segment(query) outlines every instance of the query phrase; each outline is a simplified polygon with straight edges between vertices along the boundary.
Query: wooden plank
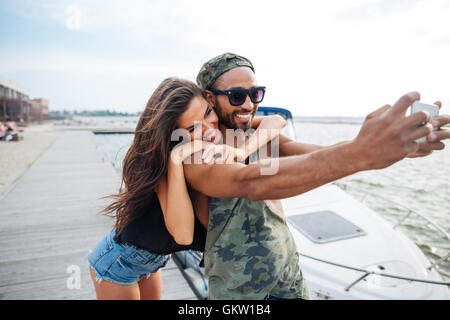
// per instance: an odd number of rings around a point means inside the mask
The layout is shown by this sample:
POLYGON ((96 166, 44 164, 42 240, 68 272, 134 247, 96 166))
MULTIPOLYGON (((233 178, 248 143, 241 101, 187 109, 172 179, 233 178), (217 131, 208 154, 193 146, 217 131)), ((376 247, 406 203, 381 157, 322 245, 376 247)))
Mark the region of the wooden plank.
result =
MULTIPOLYGON (((95 292, 91 280, 86 256, 111 229, 114 219, 97 214, 112 200, 100 198, 118 191, 120 184, 120 177, 96 144, 92 133, 87 131, 65 131, 54 143, 16 183, 0 198, 0 299, 95 299, 95 292), (67 282, 71 275, 68 271, 69 266, 77 266, 80 271, 81 287, 77 289, 68 289, 67 282)), ((197 299, 192 291, 174 262, 170 261, 163 270, 163 299, 197 299)))

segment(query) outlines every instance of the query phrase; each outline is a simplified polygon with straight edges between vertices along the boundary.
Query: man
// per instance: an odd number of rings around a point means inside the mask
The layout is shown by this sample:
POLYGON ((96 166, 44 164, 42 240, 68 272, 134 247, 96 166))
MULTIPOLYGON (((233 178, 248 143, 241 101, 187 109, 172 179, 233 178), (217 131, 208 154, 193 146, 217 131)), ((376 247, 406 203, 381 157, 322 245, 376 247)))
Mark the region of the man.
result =
MULTIPOLYGON (((358 135, 354 140, 327 147, 303 144, 281 136, 277 147, 269 143, 269 148, 279 147, 279 158, 260 161, 256 154, 256 161, 250 164, 239 163, 229 164, 184 164, 186 180, 192 188, 210 197, 210 216, 204 257, 205 261, 205 272, 209 282, 209 299, 265 299, 273 297, 280 299, 308 299, 307 288, 298 264, 299 258, 294 241, 284 220, 281 207, 274 200, 294 196, 359 171, 384 168, 406 157, 425 156, 434 150, 443 149, 444 145, 440 140, 450 138, 449 131, 433 132, 436 136, 432 142, 418 144, 413 140, 427 135, 431 139, 432 126, 428 114, 421 112, 405 117, 406 111, 413 101, 420 99, 419 93, 414 92, 402 96, 393 106, 387 105, 373 112, 367 116, 358 135), (275 175, 262 175, 260 170, 275 162, 278 168, 275 175)), ((234 54, 226 53, 212 59, 204 64, 197 77, 198 84, 205 89, 207 102, 215 109, 218 116, 225 143, 234 146, 235 139, 227 139, 226 129, 248 129, 264 94, 258 89, 253 66, 248 59, 234 54)), ((450 123, 450 116, 441 116, 433 121, 435 128, 450 123)))

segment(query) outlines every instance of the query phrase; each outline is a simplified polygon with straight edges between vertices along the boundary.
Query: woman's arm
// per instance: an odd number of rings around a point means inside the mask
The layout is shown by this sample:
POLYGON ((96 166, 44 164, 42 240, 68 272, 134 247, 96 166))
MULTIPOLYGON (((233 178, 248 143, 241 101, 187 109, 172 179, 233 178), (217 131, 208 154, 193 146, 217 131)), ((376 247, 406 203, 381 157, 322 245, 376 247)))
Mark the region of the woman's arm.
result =
POLYGON ((252 120, 252 128, 257 130, 254 133, 239 149, 243 150, 244 152, 238 153, 236 160, 243 161, 256 151, 276 137, 280 135, 280 130, 286 126, 286 122, 281 116, 277 115, 270 115, 272 116, 256 117, 252 120))
POLYGON ((171 160, 177 164, 181 164, 183 160, 184 160, 190 156, 190 155, 195 153, 199 151, 215 145, 214 143, 206 141, 200 140, 194 140, 190 142, 180 146, 176 146, 172 151, 170 155, 171 160))
POLYGON ((270 115, 272 116, 255 117, 252 122, 252 128, 257 126, 256 130, 244 144, 238 148, 234 148, 226 144, 212 144, 206 147, 203 153, 203 159, 206 164, 221 163, 232 163, 236 161, 241 162, 245 161, 246 158, 276 137, 280 135, 280 129, 286 126, 286 121, 281 116, 275 115, 270 115), (223 155, 213 161, 214 155, 220 153, 223 155))
POLYGON ((278 128, 281 126, 280 130, 281 129, 286 126, 286 120, 282 117, 279 115, 270 115, 268 116, 256 116, 252 119, 251 128, 254 129, 258 129, 258 128, 262 123, 266 128, 270 128, 271 125, 274 129, 278 128))
POLYGON ((158 185, 157 192, 161 205, 167 230, 173 237, 176 242, 181 245, 187 245, 192 244, 194 232, 194 211, 191 199, 189 195, 184 175, 183 166, 182 161, 193 153, 202 150, 213 143, 197 140, 184 145, 174 148, 170 155, 169 160, 167 177, 162 178, 158 185))

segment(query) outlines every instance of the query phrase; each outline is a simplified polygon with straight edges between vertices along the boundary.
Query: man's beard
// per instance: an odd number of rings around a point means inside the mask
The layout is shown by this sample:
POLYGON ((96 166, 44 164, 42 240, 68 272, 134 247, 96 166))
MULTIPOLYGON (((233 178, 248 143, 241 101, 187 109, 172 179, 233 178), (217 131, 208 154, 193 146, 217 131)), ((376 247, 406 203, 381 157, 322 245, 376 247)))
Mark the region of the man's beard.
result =
POLYGON ((251 128, 251 122, 253 118, 254 114, 252 113, 251 119, 246 123, 237 123, 235 120, 235 116, 238 112, 237 111, 233 112, 230 114, 226 114, 222 112, 221 108, 218 106, 214 109, 219 119, 219 122, 227 127, 231 129, 241 129, 245 131, 251 128))

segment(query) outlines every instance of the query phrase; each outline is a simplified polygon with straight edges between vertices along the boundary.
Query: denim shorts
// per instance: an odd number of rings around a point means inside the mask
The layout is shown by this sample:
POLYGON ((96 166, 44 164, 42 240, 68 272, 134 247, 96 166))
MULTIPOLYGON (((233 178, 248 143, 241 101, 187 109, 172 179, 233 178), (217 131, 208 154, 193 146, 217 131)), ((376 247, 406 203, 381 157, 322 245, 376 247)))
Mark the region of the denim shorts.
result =
POLYGON ((96 280, 99 282, 105 280, 119 284, 126 285, 134 284, 145 277, 147 278, 161 268, 165 266, 170 258, 170 255, 165 255, 155 254, 143 249, 138 249, 133 245, 114 242, 115 230, 113 231, 107 235, 87 257, 89 264, 96 274, 96 280))

